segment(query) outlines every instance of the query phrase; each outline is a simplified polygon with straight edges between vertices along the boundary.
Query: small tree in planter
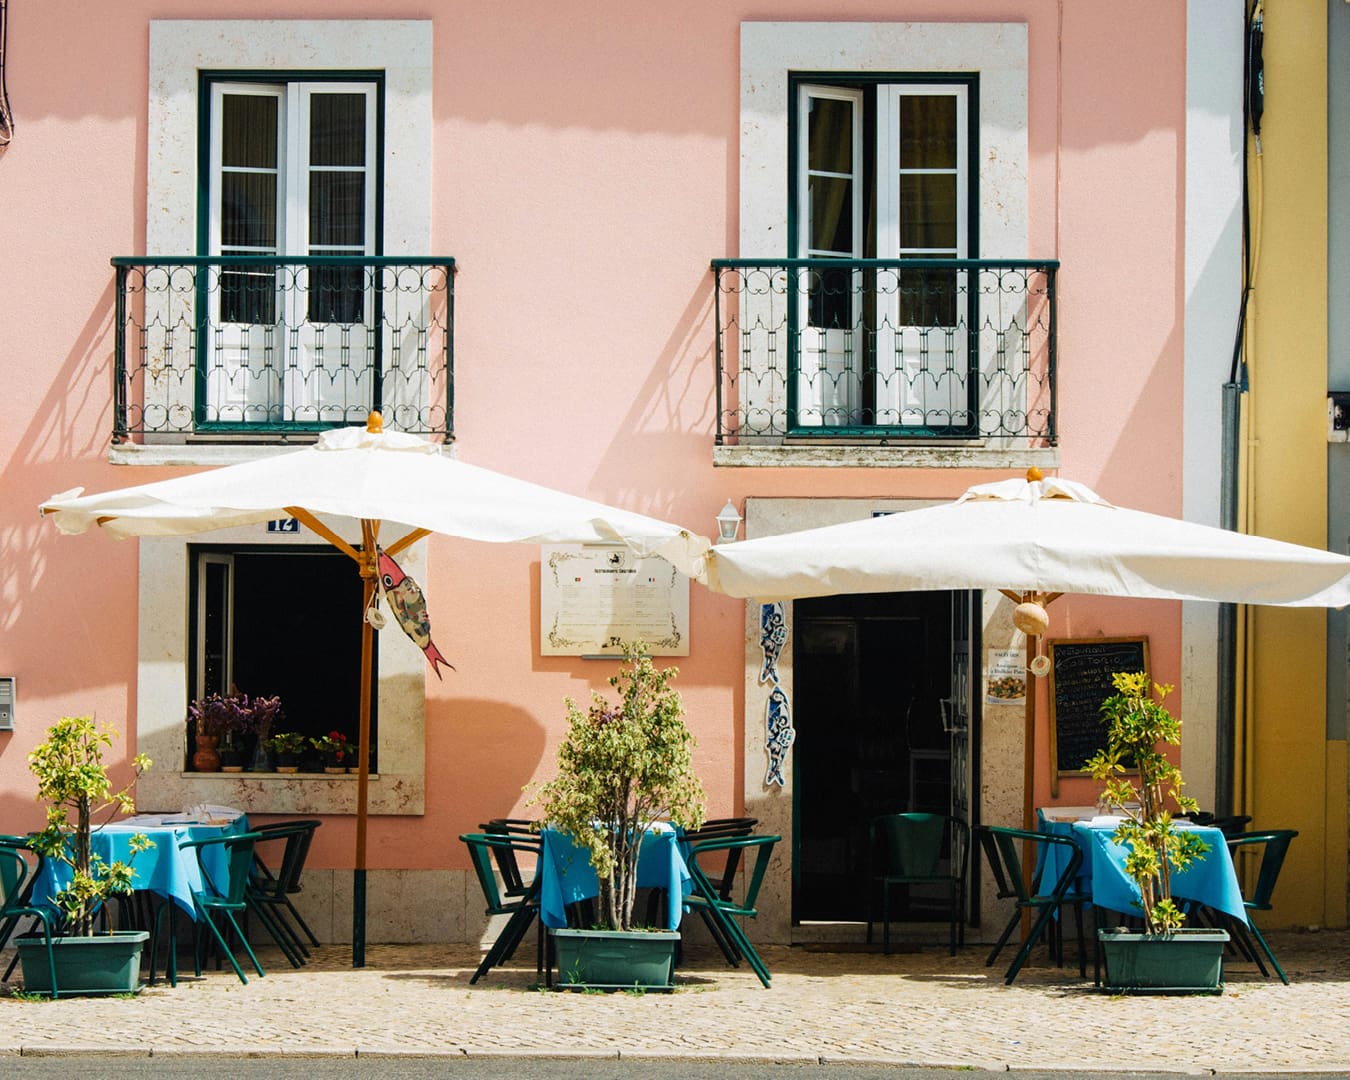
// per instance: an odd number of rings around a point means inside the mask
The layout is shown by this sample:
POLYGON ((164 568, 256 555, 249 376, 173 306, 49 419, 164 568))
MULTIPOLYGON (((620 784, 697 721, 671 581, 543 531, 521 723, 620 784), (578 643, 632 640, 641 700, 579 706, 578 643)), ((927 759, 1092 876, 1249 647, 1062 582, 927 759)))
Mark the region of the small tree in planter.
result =
MULTIPOLYGON (((32 842, 33 848, 69 870, 70 882, 52 898, 61 912, 65 931, 72 939, 93 939, 94 917, 112 894, 130 892, 134 886, 130 862, 107 862, 92 852, 93 819, 104 811, 134 811, 134 782, 152 763, 143 753, 132 759, 133 779, 124 789, 114 791, 103 761, 103 751, 110 746, 114 732, 110 725, 97 726, 92 717, 63 717, 49 728, 47 740, 28 754, 29 768, 38 781, 37 799, 48 803, 46 828, 32 842)), ((111 971, 115 986, 81 985, 79 965, 89 963, 88 950, 77 950, 72 959, 58 958, 57 970, 63 992, 82 992, 135 989, 140 952, 147 934, 143 931, 117 935, 121 941, 98 937, 118 952, 130 951, 131 960, 114 959, 111 971), (76 968, 73 984, 67 966, 76 968)), ((54 992, 42 945, 31 939, 19 939, 19 950, 24 962, 25 989, 54 992)), ((155 845, 142 833, 129 838, 131 857, 155 845)), ((92 961, 102 968, 106 961, 92 961)))
MULTIPOLYGON (((1169 713, 1163 703, 1173 686, 1150 683, 1147 672, 1112 674, 1115 691, 1100 707, 1107 721, 1107 746, 1089 760, 1083 770, 1104 783, 1104 801, 1124 817, 1112 839, 1129 850, 1124 863, 1125 874, 1138 885, 1145 938, 1173 938, 1181 928, 1186 916, 1172 900, 1172 874, 1181 872, 1206 855, 1210 847, 1197 833, 1176 827, 1170 805, 1183 814, 1198 809, 1195 800, 1180 793, 1183 785, 1180 770, 1163 752, 1161 747, 1181 745, 1181 721, 1169 713), (1130 767, 1138 770, 1137 782, 1125 773, 1130 767)), ((1216 981, 1221 975, 1222 942, 1227 941, 1227 933, 1216 930, 1217 950, 1216 981)), ((1104 943, 1124 936, 1118 931, 1101 931, 1104 943)), ((1111 956, 1108 951, 1108 980, 1111 976, 1111 956)), ((1160 986, 1165 984, 1149 981, 1142 985, 1160 986)))
POLYGON ((587 850, 599 882, 599 921, 602 929, 632 930, 638 859, 645 830, 663 816, 682 828, 695 829, 703 822, 704 789, 692 770, 691 751, 695 740, 683 722, 684 707, 679 695, 670 685, 678 670, 672 667, 658 670, 644 653, 645 644, 638 642, 624 646, 624 668, 608 681, 618 694, 617 703, 594 691, 588 710, 566 698, 569 729, 558 754, 559 775, 542 786, 534 801, 541 804, 543 817, 550 825, 570 835, 578 846, 587 850))

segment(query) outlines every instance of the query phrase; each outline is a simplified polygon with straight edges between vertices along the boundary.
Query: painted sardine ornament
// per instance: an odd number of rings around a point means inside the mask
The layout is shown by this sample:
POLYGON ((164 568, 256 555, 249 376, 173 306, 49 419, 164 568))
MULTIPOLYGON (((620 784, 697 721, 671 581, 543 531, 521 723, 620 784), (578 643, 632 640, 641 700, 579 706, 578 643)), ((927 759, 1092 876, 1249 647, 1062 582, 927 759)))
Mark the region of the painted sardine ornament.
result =
POLYGON ((378 554, 379 581, 390 608, 399 624, 410 639, 423 651, 437 676, 441 678, 438 665, 443 664, 455 671, 431 639, 431 630, 424 594, 416 582, 404 573, 392 557, 381 550, 378 554))

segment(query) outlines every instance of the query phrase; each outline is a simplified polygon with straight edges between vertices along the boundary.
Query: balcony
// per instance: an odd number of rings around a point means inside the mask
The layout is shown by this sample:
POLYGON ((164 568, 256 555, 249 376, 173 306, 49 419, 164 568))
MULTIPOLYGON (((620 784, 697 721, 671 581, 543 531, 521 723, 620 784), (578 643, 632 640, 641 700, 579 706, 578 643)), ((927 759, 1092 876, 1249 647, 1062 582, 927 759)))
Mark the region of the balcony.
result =
POLYGON ((113 446, 226 442, 281 442, 310 440, 324 428, 362 423, 371 409, 382 410, 387 429, 453 440, 453 259, 340 256, 275 258, 248 255, 216 257, 119 257, 111 260, 116 272, 113 446))
POLYGON ((1056 457, 1056 260, 714 259, 717 384, 716 461, 729 464, 847 464, 857 462, 860 449, 887 451, 873 456, 873 462, 959 465, 1045 463, 1056 457))

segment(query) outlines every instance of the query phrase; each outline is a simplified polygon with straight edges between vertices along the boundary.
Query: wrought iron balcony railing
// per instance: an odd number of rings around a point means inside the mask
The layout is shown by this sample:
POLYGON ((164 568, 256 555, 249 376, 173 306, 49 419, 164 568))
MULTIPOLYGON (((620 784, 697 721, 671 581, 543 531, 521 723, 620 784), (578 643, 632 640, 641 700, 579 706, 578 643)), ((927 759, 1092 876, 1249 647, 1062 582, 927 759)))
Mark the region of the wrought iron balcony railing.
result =
POLYGON ((186 438, 283 440, 340 425, 361 423, 373 407, 382 410, 388 429, 453 439, 453 259, 340 256, 266 257, 248 255, 207 257, 119 257, 111 260, 116 272, 114 400, 114 442, 183 442, 186 438))
POLYGON ((1056 445, 1056 260, 714 259, 717 383, 718 445, 754 445, 826 438, 897 442, 951 441, 1003 449, 1042 448, 1056 445))

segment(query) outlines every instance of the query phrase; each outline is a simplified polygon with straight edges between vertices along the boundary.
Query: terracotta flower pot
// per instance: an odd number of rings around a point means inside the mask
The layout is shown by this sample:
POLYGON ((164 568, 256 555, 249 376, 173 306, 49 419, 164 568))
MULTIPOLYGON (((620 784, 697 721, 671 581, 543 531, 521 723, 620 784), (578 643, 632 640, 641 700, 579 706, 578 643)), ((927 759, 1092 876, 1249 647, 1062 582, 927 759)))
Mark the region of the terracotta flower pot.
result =
POLYGON ((193 756, 193 766, 196 771, 203 772, 215 772, 220 771, 221 765, 220 757, 217 750, 218 740, 217 736, 198 734, 196 738, 196 751, 193 756))

